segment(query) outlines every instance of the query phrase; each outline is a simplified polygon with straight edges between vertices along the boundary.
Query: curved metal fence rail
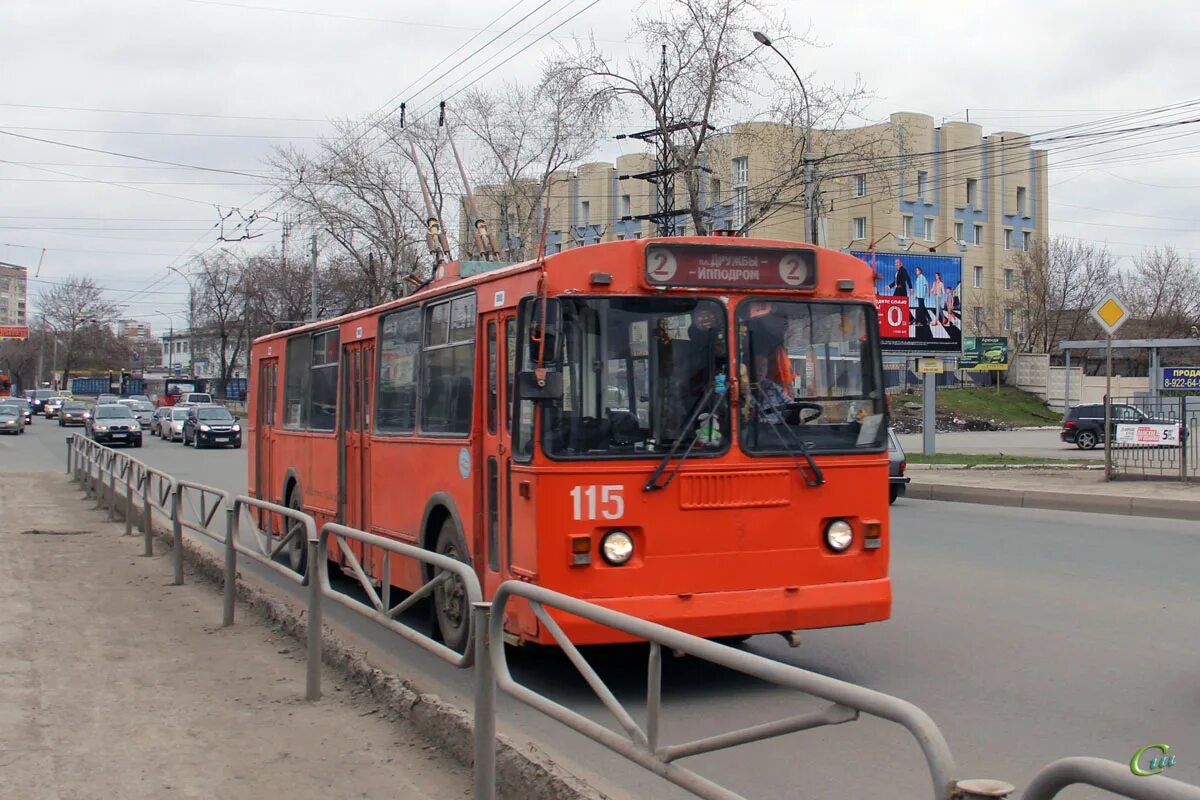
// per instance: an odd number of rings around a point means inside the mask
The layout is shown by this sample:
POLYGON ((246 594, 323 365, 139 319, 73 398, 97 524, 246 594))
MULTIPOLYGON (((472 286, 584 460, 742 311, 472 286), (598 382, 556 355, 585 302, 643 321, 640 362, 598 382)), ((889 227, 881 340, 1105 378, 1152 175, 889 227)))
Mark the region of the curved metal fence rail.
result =
POLYGON ((930 717, 916 705, 892 696, 735 649, 539 587, 510 580, 502 584, 495 594, 489 624, 490 642, 502 644, 489 648, 496 686, 522 702, 698 796, 715 800, 742 800, 741 796, 693 771, 673 763, 680 759, 807 729, 853 721, 862 712, 900 724, 912 734, 925 755, 932 782, 932 798, 950 800, 956 791, 954 759, 940 730, 930 717), (680 744, 666 745, 660 742, 661 688, 661 654, 664 647, 782 686, 831 701, 824 709, 680 744), (625 732, 624 736, 517 682, 510 673, 503 644, 504 611, 512 597, 522 597, 625 732), (637 723, 548 613, 549 607, 650 642, 646 726, 637 723))
POLYGON ((1123 764, 1104 759, 1085 757, 1070 757, 1057 760, 1046 766, 1035 775, 1022 795, 1022 800, 1050 800, 1065 788, 1074 785, 1087 785, 1138 800, 1200 800, 1200 788, 1162 775, 1140 776, 1133 774, 1128 763, 1123 764))
POLYGON ((474 639, 469 637, 466 651, 461 653, 409 626, 397 621, 397 617, 428 596, 438 587, 455 576, 462 582, 466 598, 462 613, 470 618, 472 608, 482 600, 482 591, 477 575, 468 564, 422 548, 334 523, 326 523, 321 530, 318 559, 322 592, 345 607, 372 619, 377 623, 458 668, 470 667, 474 661, 474 639), (390 575, 392 554, 413 559, 436 568, 433 576, 414 592, 394 606, 391 602, 389 581, 383 581, 382 594, 376 591, 350 546, 348 540, 384 550, 383 575, 390 575), (368 599, 369 604, 334 589, 329 583, 328 560, 331 540, 335 541, 351 572, 368 599))

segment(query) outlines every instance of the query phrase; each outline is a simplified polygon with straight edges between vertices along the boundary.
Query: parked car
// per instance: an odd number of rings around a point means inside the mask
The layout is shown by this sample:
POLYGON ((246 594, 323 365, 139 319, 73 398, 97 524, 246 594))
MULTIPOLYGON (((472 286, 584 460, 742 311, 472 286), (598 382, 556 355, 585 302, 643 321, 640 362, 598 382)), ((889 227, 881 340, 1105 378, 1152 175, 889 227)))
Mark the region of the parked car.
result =
POLYGON ((141 426, 127 406, 114 403, 112 404, 99 404, 94 407, 86 421, 88 434, 94 441, 101 442, 129 444, 134 447, 141 447, 143 436, 141 426))
POLYGON ((169 441, 183 440, 183 427, 188 415, 188 408, 168 407, 170 414, 166 419, 160 421, 160 437, 169 441))
POLYGON ((0 406, 0 433, 13 434, 20 434, 24 433, 25 427, 25 420, 24 415, 21 410, 14 405, 8 404, 0 406))
POLYGON ((197 449, 209 446, 230 446, 240 449, 242 440, 240 424, 225 407, 213 404, 187 407, 187 416, 183 428, 183 445, 193 444, 197 449))
POLYGON ((47 400, 56 396, 55 391, 50 389, 36 389, 31 390, 26 393, 30 408, 32 414, 42 414, 44 411, 44 406, 47 400))
POLYGON ((149 427, 150 432, 154 435, 165 438, 163 428, 164 421, 169 426, 172 408, 167 406, 161 406, 156 408, 149 427))
POLYGON ((71 426, 84 426, 90 415, 89 407, 85 403, 75 400, 64 400, 61 407, 58 417, 60 427, 71 426))
MULTIPOLYGON (((1105 409, 1104 404, 1084 404, 1072 408, 1064 421, 1060 436, 1063 442, 1075 444, 1079 449, 1090 450, 1105 441, 1104 427, 1105 409)), ((1111 414, 1111 425, 1114 432, 1118 424, 1175 424, 1176 420, 1152 417, 1131 405, 1113 403, 1111 414)))
POLYGON ((43 411, 44 415, 48 420, 56 417, 63 402, 64 398, 56 396, 47 399, 44 404, 43 411))
POLYGON ((13 407, 18 409, 22 416, 25 425, 32 423, 32 413, 28 400, 16 397, 7 397, 5 398, 0 398, 0 405, 13 407))
POLYGON ((905 475, 906 469, 906 455, 894 431, 890 428, 888 432, 889 452, 889 504, 894 503, 897 498, 905 495, 907 486, 910 481, 909 477, 905 475))

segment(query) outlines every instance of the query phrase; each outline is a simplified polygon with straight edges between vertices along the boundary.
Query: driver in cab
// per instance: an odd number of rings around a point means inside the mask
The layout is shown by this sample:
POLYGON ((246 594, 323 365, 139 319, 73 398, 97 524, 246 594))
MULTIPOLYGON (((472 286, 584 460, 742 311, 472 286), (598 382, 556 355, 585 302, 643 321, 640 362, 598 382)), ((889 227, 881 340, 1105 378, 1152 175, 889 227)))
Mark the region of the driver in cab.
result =
POLYGON ((785 424, 796 414, 787 406, 795 400, 793 389, 790 382, 785 380, 780 368, 781 355, 786 358, 781 345, 772 353, 757 353, 754 359, 755 377, 752 405, 759 421, 771 424, 785 424))

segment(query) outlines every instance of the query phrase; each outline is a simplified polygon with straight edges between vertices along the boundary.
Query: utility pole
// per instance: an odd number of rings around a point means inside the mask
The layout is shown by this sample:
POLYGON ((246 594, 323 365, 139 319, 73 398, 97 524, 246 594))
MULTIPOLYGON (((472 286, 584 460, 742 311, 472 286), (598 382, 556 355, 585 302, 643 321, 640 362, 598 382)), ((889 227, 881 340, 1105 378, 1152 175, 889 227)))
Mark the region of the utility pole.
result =
POLYGON ((675 122, 671 117, 669 103, 665 88, 668 81, 667 44, 662 44, 660 68, 660 82, 662 89, 662 126, 630 134, 617 135, 616 139, 634 138, 644 142, 654 142, 656 151, 655 168, 647 172, 618 176, 622 179, 643 180, 656 185, 657 211, 646 214, 621 217, 622 221, 649 220, 655 223, 658 236, 667 237, 681 235, 678 216, 692 214, 692 208, 675 209, 675 175, 682 171, 676 164, 673 135, 681 131, 699 127, 705 123, 688 120, 675 122))
POLYGON ((318 273, 318 247, 316 233, 311 236, 311 279, 310 302, 310 321, 315 321, 317 318, 317 295, 318 273))

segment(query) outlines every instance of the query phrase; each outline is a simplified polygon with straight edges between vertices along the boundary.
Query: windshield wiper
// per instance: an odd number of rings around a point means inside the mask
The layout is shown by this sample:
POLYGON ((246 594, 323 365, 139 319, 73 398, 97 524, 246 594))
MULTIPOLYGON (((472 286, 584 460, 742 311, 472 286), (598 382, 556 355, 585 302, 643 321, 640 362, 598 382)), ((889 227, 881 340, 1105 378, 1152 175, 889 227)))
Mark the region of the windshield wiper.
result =
MULTIPOLYGON (((785 450, 792 459, 805 483, 810 487, 816 487, 825 484, 823 473, 812 457, 807 444, 786 422, 779 413, 775 411, 781 420, 783 426, 793 438, 796 445, 812 473, 812 478, 805 472, 796 456, 795 452, 790 448, 780 432, 778 431, 779 425, 769 424, 770 429, 780 441, 785 450)), ((758 391, 764 407, 768 407, 766 401, 765 393, 758 384, 753 384, 758 391)))
MULTIPOLYGON (((675 456, 684 437, 676 439, 671 448, 664 456, 643 488, 644 493, 665 489, 673 480, 689 456, 700 436, 698 428, 692 436, 687 448, 681 455, 675 468, 661 484, 659 480, 667 466, 675 456)), ((691 429, 714 395, 718 395, 718 400, 708 412, 711 416, 719 411, 727 395, 726 375, 718 374, 695 407, 683 429, 685 433, 691 429)))

